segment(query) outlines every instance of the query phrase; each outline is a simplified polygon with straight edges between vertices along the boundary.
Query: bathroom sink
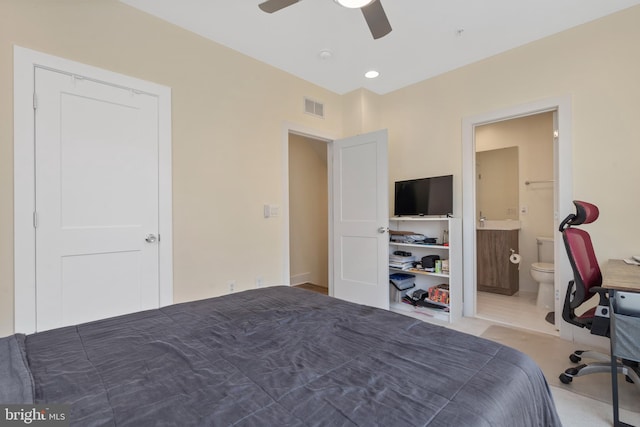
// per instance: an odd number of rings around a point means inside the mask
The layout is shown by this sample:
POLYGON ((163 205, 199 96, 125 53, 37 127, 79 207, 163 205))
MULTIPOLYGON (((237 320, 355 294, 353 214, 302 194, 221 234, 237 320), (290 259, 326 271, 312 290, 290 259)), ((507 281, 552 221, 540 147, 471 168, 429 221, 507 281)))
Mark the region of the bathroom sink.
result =
POLYGON ((521 227, 521 222, 518 220, 512 220, 509 219, 505 220, 490 220, 478 221, 477 226, 477 230, 519 230, 521 227))

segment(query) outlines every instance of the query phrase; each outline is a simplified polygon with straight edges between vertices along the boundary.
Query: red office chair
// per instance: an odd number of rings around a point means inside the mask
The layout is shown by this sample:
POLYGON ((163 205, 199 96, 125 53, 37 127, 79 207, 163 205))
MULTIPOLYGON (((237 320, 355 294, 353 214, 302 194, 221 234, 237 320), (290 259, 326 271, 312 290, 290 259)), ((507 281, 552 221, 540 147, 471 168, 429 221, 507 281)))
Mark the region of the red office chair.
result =
MULTIPOLYGON (((581 201, 573 201, 577 212, 566 217, 559 226, 559 230, 562 234, 567 254, 573 271, 574 279, 569 282, 564 302, 562 316, 563 320, 582 328, 587 327, 592 334, 609 337, 609 301, 606 289, 601 287, 602 277, 589 234, 585 231, 574 226, 591 223, 598 219, 599 211, 595 205, 581 201), (590 309, 581 314, 577 314, 575 310, 597 295, 599 300, 597 306, 590 309)), ((569 356, 572 362, 577 363, 586 358, 598 360, 600 363, 583 364, 566 370, 559 377, 562 382, 566 384, 570 383, 573 378, 594 373, 611 373, 610 356, 602 353, 591 351, 578 350, 569 356)), ((628 381, 633 381, 640 387, 640 379, 636 368, 625 361, 620 361, 617 372, 624 374, 628 381)))

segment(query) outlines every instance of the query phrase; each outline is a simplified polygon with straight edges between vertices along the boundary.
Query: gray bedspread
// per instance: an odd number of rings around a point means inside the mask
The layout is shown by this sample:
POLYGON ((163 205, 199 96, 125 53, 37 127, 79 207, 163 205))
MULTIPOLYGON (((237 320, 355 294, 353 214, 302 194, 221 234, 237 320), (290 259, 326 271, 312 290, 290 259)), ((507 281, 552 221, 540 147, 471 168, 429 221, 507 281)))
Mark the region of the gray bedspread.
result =
POLYGON ((0 339, 0 403, 10 404, 15 403, 24 403, 31 404, 34 400, 34 391, 33 380, 26 360, 24 347, 25 337, 22 333, 0 339))
POLYGON ((550 391, 540 369, 528 356, 500 344, 390 312, 354 304, 299 289, 284 287, 271 287, 152 310, 26 336, 25 349, 34 383, 36 403, 71 403, 71 424, 79 426, 375 426, 560 426, 550 391))

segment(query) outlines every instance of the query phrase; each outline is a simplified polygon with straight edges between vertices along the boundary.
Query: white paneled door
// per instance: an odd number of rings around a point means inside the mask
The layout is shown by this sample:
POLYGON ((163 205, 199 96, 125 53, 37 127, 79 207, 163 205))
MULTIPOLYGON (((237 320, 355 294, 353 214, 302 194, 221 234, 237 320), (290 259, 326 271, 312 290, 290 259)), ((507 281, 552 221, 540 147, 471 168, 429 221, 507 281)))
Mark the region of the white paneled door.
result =
POLYGON ((40 331, 159 306, 158 245, 158 100, 155 96, 51 70, 35 68, 35 161, 36 211, 34 218, 36 229, 36 329, 40 331))
POLYGON ((388 180, 387 131, 383 130, 334 141, 333 146, 333 274, 334 296, 341 299, 385 309, 389 309, 388 236, 388 180))

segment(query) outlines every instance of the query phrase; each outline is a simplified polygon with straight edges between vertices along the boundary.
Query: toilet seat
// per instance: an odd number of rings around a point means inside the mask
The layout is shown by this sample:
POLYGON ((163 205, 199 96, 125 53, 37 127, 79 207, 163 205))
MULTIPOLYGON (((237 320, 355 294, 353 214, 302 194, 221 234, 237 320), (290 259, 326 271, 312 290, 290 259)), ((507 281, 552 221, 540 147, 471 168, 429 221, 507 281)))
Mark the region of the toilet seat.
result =
POLYGON ((536 262, 531 264, 531 269, 533 270, 540 271, 538 272, 553 273, 554 271, 554 263, 536 262))

